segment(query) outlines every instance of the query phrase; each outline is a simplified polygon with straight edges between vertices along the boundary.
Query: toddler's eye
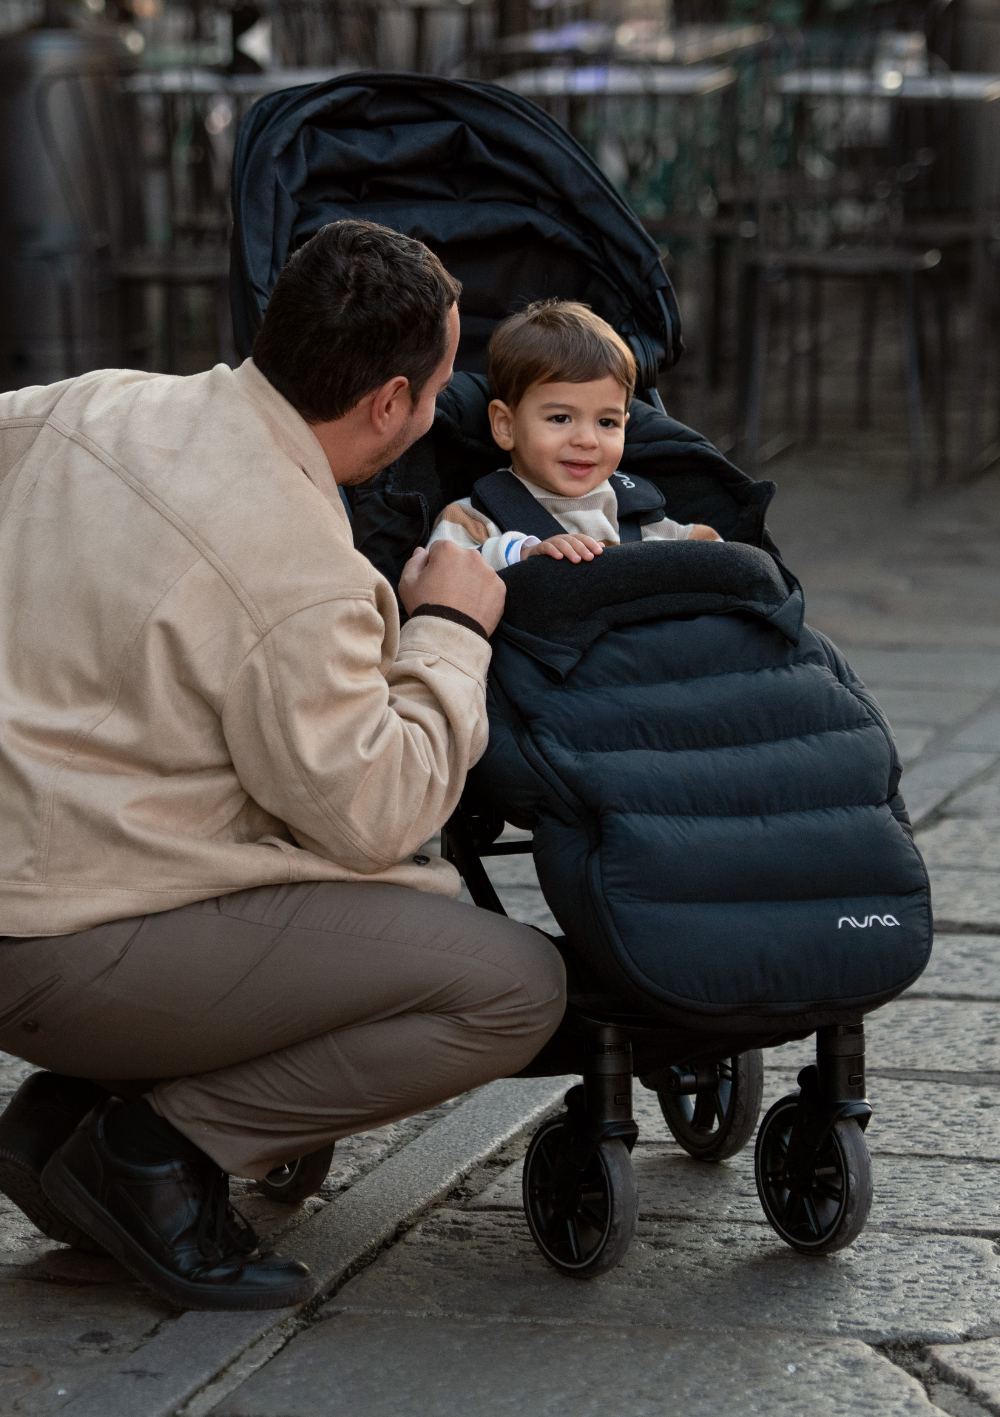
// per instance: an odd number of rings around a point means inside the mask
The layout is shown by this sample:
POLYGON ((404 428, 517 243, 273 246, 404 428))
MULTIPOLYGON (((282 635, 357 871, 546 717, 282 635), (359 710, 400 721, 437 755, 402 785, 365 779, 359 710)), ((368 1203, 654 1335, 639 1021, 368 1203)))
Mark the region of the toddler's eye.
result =
POLYGON ((566 424, 569 420, 569 415, 562 413, 549 415, 548 421, 558 424, 566 424))
POLYGON ((616 429, 622 427, 620 420, 614 417, 607 417, 599 420, 601 428, 616 429))

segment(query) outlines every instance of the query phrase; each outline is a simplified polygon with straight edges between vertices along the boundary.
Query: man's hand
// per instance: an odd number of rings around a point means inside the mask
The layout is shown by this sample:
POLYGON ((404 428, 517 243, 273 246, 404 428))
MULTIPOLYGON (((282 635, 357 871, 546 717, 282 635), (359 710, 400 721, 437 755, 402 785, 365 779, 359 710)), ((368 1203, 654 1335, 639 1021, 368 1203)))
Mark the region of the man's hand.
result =
POLYGON ((476 551, 462 548, 449 541, 435 541, 430 548, 418 548, 406 563, 399 582, 399 597, 407 613, 411 614, 421 604, 444 605, 470 616, 490 635, 495 630, 503 611, 507 587, 476 551))
POLYGON ((703 524, 694 524, 690 534, 689 539, 693 540, 712 541, 722 541, 721 537, 714 529, 707 525, 703 524))
POLYGON ((567 533, 549 537, 526 549, 522 549, 521 560, 537 555, 544 555, 556 559, 566 559, 575 563, 592 560, 604 550, 603 543, 588 535, 567 533))

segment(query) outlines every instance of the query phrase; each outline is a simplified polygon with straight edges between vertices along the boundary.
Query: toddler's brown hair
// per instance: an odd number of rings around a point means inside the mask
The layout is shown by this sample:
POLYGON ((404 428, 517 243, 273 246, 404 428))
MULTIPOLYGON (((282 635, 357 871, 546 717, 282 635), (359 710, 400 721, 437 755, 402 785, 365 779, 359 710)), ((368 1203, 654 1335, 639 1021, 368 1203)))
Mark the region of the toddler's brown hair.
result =
POLYGON ((610 325, 583 303, 551 299, 536 301, 501 322, 494 331, 488 347, 487 373, 492 394, 513 409, 532 385, 542 382, 582 383, 611 376, 624 388, 627 404, 634 391, 637 373, 636 361, 630 349, 610 325))

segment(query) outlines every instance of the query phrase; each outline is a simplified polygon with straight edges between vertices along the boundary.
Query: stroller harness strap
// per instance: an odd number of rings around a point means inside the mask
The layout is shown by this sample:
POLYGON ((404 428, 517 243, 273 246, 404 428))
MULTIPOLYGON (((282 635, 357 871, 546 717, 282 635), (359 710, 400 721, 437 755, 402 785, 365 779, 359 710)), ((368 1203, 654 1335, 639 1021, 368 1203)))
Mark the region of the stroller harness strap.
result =
MULTIPOLYGON (((471 496, 472 506, 486 515, 504 532, 515 530, 544 540, 567 530, 538 501, 510 469, 499 469, 476 481, 471 496)), ((642 478, 616 473, 610 478, 616 496, 620 538, 623 543, 641 541, 643 525, 662 520, 665 515, 663 495, 652 483, 642 478)))

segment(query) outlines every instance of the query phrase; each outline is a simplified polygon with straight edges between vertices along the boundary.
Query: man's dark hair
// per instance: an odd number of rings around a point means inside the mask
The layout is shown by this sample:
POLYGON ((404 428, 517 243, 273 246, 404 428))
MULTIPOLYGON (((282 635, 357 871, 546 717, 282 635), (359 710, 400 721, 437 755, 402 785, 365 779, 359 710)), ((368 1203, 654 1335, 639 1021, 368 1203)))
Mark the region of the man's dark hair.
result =
POLYGON ((411 398, 416 398, 444 356, 447 344, 447 316, 462 288, 423 243, 375 223, 361 220, 341 220, 324 226, 291 256, 276 282, 252 351, 256 367, 308 422, 325 422, 344 415, 368 393, 400 374, 409 380, 411 398))

